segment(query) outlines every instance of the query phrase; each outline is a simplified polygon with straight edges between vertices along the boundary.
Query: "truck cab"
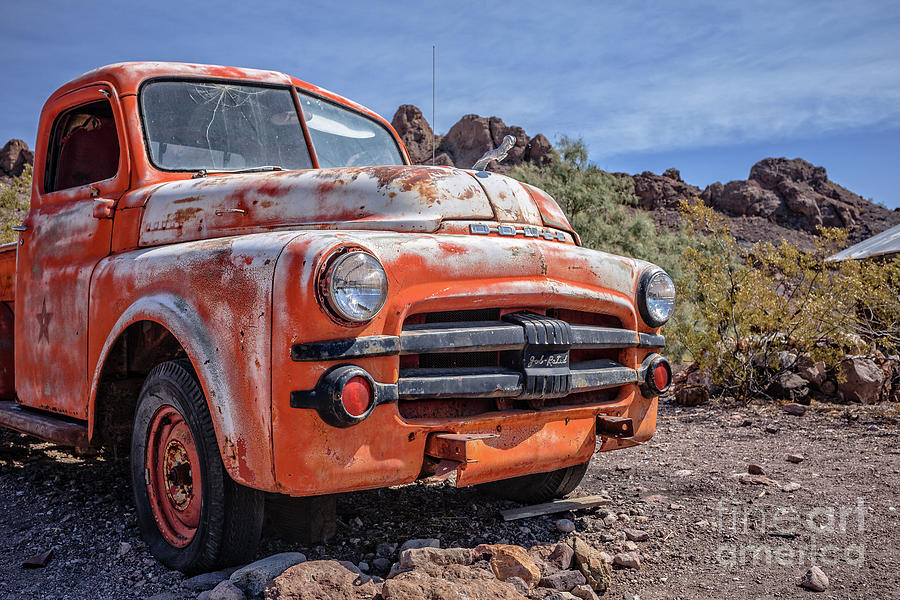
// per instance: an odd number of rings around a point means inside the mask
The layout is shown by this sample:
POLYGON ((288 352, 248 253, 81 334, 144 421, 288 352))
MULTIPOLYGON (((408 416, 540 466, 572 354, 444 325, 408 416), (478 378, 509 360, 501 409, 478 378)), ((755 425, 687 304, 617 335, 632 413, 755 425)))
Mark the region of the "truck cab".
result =
POLYGON ((0 247, 0 425, 70 446, 111 446, 129 450, 139 526, 153 553, 169 567, 193 573, 246 560, 258 544, 266 495, 307 498, 453 476, 457 486, 481 485, 484 491, 529 503, 566 495, 578 484, 593 454, 640 444, 654 435, 657 396, 668 388, 672 376, 659 331, 674 307, 674 285, 664 271, 647 262, 585 249, 555 200, 536 188, 491 171, 411 165, 403 144, 386 120, 352 101, 279 72, 179 63, 121 63, 91 71, 58 89, 44 105, 38 130, 31 209, 21 227, 18 242, 0 247))

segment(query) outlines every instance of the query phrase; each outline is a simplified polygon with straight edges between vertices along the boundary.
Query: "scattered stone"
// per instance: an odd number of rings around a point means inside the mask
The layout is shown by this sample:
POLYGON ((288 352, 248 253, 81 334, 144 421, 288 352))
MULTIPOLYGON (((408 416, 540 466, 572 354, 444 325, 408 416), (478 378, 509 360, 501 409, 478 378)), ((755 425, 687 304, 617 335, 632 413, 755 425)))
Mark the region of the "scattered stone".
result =
POLYGON ((29 557, 22 563, 22 568, 28 569, 43 568, 49 563, 53 556, 53 548, 29 557))
POLYGON ((640 569, 640 555, 636 552, 624 552, 616 554, 613 558, 613 564, 625 568, 640 569))
POLYGON ((319 560, 306 562, 292 566, 276 577, 265 589, 265 600, 294 599, 315 599, 338 598, 350 600, 372 599, 378 592, 378 587, 373 580, 357 573, 336 561, 319 560))
POLYGON ((781 490, 784 492, 793 492, 799 490, 802 486, 798 483, 794 482, 790 482, 781 486, 781 490))
POLYGON ((117 552, 117 557, 120 558, 128 554, 132 549, 132 545, 128 542, 120 542, 117 552))
POLYGON ((579 585, 569 591, 572 595, 582 600, 599 600, 599 598, 592 588, 587 585, 579 585))
POLYGON ((681 470, 676 470, 673 474, 674 476, 679 477, 685 477, 693 475, 693 471, 689 469, 679 469, 681 470))
POLYGON ((777 485, 777 482, 763 475, 741 474, 738 479, 740 483, 748 485, 767 485, 765 486, 777 485))
POLYGON ((586 582, 595 592, 602 594, 609 588, 611 577, 607 561, 603 560, 602 553, 588 545, 585 541, 578 537, 574 537, 571 541, 574 553, 573 558, 573 566, 584 575, 586 582))
POLYGON ((493 573, 500 581, 505 581, 512 577, 517 577, 523 580, 530 587, 537 585, 541 579, 541 569, 525 549, 519 546, 495 544, 496 545, 479 545, 474 551, 476 556, 489 557, 490 566, 493 573))
POLYGON ((383 558, 393 558, 397 552, 398 544, 394 543, 383 542, 376 545, 376 557, 383 558))
POLYGON ((221 570, 219 571, 205 573, 188 578, 181 582, 182 587, 195 592, 200 592, 212 589, 221 582, 229 578, 234 570, 221 570))
POLYGON ((628 540, 635 542, 643 542, 649 540, 649 533, 645 531, 636 529, 626 528, 623 530, 628 540))
POLYGON ((412 539, 408 540, 401 545, 399 551, 401 553, 406 550, 427 547, 440 548, 440 540, 433 538, 423 538, 421 539, 412 539))
POLYGON ((604 551, 600 551, 599 553, 598 551, 598 556, 602 562, 606 563, 607 564, 612 564, 613 558, 610 554, 604 551))
POLYGON ((573 521, 569 519, 558 519, 555 524, 557 530, 563 533, 570 533, 575 531, 575 525, 573 521))
POLYGON ((369 571, 370 567, 368 563, 364 561, 360 561, 358 565, 359 570, 365 573, 369 571))
POLYGON ((636 551, 638 548, 637 544, 630 540, 628 540, 624 542, 623 541, 622 546, 623 550, 630 552, 636 551))
MULTIPOLYGON (((213 589, 208 592, 207 600, 245 600, 246 598, 244 592, 229 580, 224 580, 217 585, 213 589)), ((262 593, 261 589, 258 593, 262 593)))
POLYGON ((804 456, 797 454, 789 454, 786 458, 787 462, 798 464, 804 461, 804 456))
POLYGON ((540 586, 543 587, 560 591, 570 591, 576 586, 586 584, 586 578, 581 572, 573 570, 561 570, 540 579, 540 586))
POLYGON ((764 430, 765 430, 765 432, 770 434, 774 434, 778 433, 779 429, 775 426, 771 425, 767 425, 764 430))
POLYGON ((391 566, 391 562, 388 558, 378 557, 373 560, 373 566, 377 571, 382 572, 386 572, 390 570, 391 566))
POLYGON ((565 543, 558 543, 546 560, 558 569, 565 570, 570 568, 574 554, 574 551, 570 545, 565 543))
POLYGON ((764 475, 764 471, 759 465, 753 464, 749 464, 747 468, 747 473, 754 475, 764 475))
POLYGON ((270 556, 245 566, 235 571, 230 577, 231 583, 250 595, 258 595, 262 593, 268 583, 287 569, 293 566, 306 561, 306 557, 302 554, 297 552, 287 552, 270 556))
POLYGON ((184 600, 182 596, 173 592, 169 591, 164 591, 145 598, 145 600, 184 600))
POLYGON ((782 410, 786 413, 790 415, 797 416, 804 416, 808 410, 806 406, 802 404, 794 403, 788 403, 782 406, 782 410))
POLYGON ((817 566, 812 566, 801 579, 800 584, 803 587, 816 592, 823 592, 829 587, 829 580, 825 573, 817 566))

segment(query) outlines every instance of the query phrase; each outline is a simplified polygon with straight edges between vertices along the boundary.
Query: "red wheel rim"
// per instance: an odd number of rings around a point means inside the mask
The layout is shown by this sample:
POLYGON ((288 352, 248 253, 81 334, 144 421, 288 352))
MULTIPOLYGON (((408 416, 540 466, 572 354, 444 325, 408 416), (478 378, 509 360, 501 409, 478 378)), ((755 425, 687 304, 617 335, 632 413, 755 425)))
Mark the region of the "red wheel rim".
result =
POLYGON ((162 406, 153 416, 148 433, 147 456, 145 467, 145 481, 152 512, 160 532, 170 545, 180 548, 187 546, 195 536, 201 516, 202 500, 202 485, 199 459, 193 439, 187 424, 178 410, 171 406, 162 406))

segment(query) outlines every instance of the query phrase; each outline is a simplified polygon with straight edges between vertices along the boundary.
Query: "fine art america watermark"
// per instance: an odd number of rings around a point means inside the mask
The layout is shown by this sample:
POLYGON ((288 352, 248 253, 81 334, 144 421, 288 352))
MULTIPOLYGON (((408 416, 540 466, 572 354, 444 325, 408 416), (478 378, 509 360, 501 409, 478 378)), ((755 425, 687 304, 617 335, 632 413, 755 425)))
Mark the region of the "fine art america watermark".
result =
POLYGON ((816 565, 825 566, 843 563, 853 566, 862 566, 865 555, 864 533, 867 508, 862 497, 853 505, 816 507, 802 510, 790 507, 735 505, 720 499, 717 509, 717 532, 737 536, 764 533, 771 543, 723 543, 716 548, 716 559, 721 565, 730 566, 752 564, 791 566, 816 565))

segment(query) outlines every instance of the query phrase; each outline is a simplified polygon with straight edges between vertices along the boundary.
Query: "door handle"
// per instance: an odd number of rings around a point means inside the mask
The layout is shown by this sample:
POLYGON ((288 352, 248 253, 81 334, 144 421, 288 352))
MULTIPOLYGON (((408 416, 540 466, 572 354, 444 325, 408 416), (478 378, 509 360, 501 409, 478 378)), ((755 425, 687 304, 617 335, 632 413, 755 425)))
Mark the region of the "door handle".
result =
POLYGON ((27 231, 28 228, 27 225, 14 225, 9 228, 13 230, 13 231, 22 232, 27 231))
POLYGON ((95 198, 93 206, 93 217, 99 219, 112 219, 115 210, 116 201, 112 199, 100 198, 95 198))

